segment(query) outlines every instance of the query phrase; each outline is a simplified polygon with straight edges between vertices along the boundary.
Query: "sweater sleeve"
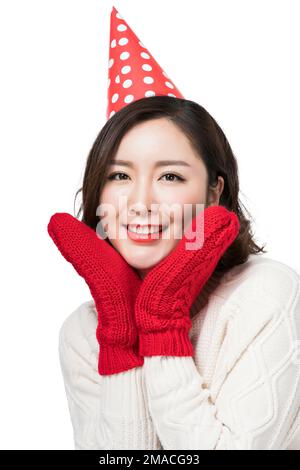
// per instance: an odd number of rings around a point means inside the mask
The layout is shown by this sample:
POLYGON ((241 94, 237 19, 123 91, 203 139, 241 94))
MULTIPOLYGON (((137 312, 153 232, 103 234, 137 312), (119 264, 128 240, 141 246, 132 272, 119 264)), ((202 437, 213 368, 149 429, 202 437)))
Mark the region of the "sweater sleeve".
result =
MULTIPOLYGON (((281 304, 274 310, 270 321, 258 332, 227 373, 217 397, 213 399, 209 388, 205 386, 203 378, 200 374, 192 357, 154 356, 144 358, 144 371, 151 415, 161 442, 164 449, 235 450, 274 450, 286 448, 289 436, 289 430, 300 427, 300 313, 299 280, 296 289, 291 289, 286 297, 276 299, 277 293, 273 288, 273 301, 280 300, 281 304)), ((226 356, 226 349, 221 353, 226 356)))
POLYGON ((98 373, 98 363, 99 345, 95 335, 97 320, 93 311, 84 304, 64 320, 59 335, 59 357, 70 415, 73 428, 73 436, 76 450, 156 449, 161 449, 161 445, 157 435, 148 409, 145 385, 143 378, 143 368, 139 367, 117 374, 102 376, 98 373))

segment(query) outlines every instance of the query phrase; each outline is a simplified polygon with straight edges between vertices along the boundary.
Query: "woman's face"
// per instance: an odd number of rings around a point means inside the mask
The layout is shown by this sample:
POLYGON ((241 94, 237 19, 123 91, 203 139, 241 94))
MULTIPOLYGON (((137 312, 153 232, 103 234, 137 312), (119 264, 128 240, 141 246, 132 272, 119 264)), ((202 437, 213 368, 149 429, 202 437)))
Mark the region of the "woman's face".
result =
POLYGON ((160 118, 138 124, 126 133, 121 142, 113 162, 110 166, 108 176, 98 204, 111 208, 110 212, 105 212, 105 221, 102 225, 112 245, 132 267, 134 267, 142 278, 157 264, 171 252, 180 240, 186 225, 196 213, 196 204, 206 204, 202 209, 208 205, 217 205, 223 186, 223 179, 213 193, 208 193, 209 202, 206 198, 207 180, 208 176, 205 166, 182 131, 166 118, 160 118), (153 236, 151 241, 142 241, 136 240, 134 235, 130 236, 126 226, 131 223, 135 223, 143 225, 167 225, 166 231, 159 235, 153 236), (188 206, 193 212, 184 213, 188 206))

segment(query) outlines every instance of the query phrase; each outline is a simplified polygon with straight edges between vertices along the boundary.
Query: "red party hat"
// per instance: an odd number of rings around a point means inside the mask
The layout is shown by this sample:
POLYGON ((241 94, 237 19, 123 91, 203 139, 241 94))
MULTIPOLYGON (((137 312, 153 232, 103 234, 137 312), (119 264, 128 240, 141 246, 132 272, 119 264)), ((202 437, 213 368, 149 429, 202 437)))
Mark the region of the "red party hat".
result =
POLYGON ((185 98, 146 48, 125 21, 113 5, 110 20, 110 33, 108 87, 108 102, 106 116, 108 119, 123 107, 132 102, 142 98, 157 95, 164 95, 173 96, 179 98, 185 98))

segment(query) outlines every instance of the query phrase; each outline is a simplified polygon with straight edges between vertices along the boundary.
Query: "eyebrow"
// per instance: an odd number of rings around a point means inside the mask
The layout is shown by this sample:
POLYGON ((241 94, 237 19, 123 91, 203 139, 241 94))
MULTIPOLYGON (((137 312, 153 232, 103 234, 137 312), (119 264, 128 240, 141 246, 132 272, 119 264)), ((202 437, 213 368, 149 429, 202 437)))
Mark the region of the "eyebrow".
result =
MULTIPOLYGON (((174 165, 190 167, 191 165, 184 161, 180 160, 159 160, 161 161, 157 161, 154 166, 157 167, 167 166, 174 165)), ((134 166, 132 162, 124 160, 113 160, 112 159, 111 164, 127 166, 132 168, 134 166)))

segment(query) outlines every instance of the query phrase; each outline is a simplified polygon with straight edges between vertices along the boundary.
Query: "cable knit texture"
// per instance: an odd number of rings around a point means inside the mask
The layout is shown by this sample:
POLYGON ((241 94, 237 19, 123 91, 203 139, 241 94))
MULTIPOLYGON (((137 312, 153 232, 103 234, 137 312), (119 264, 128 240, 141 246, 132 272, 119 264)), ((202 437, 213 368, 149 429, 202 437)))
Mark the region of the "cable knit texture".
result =
POLYGON ((99 355, 98 372, 103 375, 118 373, 142 365, 145 360, 138 353, 138 340, 133 311, 136 297, 141 284, 141 280, 137 273, 133 270, 119 253, 104 240, 98 237, 97 233, 84 223, 67 213, 57 213, 51 216, 47 229, 49 234, 59 250, 66 260, 71 263, 79 275, 83 277, 89 287, 98 312, 98 324, 96 330, 97 339, 102 346, 99 355))
POLYGON ((246 263, 233 268, 219 279, 210 278, 211 294, 202 291, 190 309, 192 324, 189 336, 195 352, 194 357, 159 356, 145 357, 144 365, 112 375, 99 375, 97 367, 99 345, 95 336, 97 311, 93 300, 86 301, 64 319, 59 336, 59 355, 74 434, 75 449, 196 449, 221 449, 300 450, 300 277, 291 267, 262 255, 251 255, 246 263))
POLYGON ((173 251, 147 274, 140 288, 135 304, 135 315, 139 336, 139 353, 143 356, 163 355, 180 356, 193 356, 194 352, 188 334, 191 324, 190 309, 197 296, 213 272, 220 258, 238 235, 240 225, 236 214, 222 206, 209 206, 195 217, 182 238, 173 251), (197 238, 195 242, 191 243, 193 238, 197 238))

